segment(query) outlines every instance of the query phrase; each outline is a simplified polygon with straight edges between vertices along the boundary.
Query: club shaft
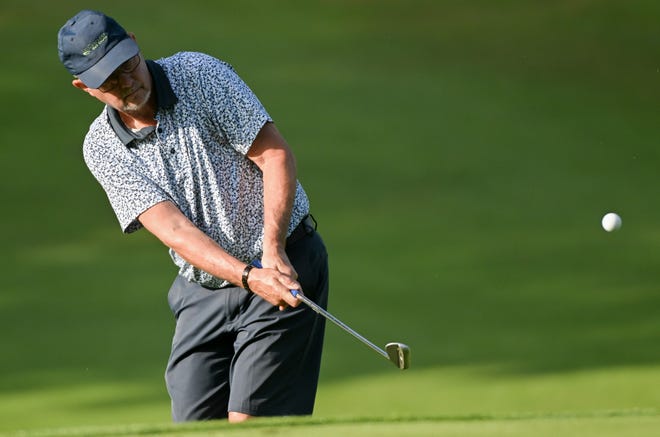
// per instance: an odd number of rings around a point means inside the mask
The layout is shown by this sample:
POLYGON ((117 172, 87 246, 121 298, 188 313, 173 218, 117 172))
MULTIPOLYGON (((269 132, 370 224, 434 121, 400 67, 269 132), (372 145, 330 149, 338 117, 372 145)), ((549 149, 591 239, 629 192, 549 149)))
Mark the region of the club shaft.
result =
MULTIPOLYGON (((291 290, 291 292, 296 298, 304 303, 314 311, 332 322, 359 340, 385 358, 389 360, 387 352, 377 346, 355 331, 338 319, 301 293, 296 290, 291 290)), ((262 268, 261 260, 253 260, 251 264, 258 268, 262 268)))
POLYGON ((380 348, 358 333, 338 319, 301 293, 297 293, 296 297, 317 313, 329 320, 362 342, 388 360, 389 358, 388 354, 384 350, 380 348))

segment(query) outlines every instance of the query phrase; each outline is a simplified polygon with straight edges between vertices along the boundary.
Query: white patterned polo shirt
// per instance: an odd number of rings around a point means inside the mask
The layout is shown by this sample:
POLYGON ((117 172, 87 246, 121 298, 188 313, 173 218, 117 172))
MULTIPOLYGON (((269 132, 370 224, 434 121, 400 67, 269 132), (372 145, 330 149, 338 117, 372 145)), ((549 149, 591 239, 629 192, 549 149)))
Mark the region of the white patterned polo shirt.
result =
MULTIPOLYGON (((171 201, 198 227, 235 258, 248 262, 261 256, 263 245, 263 179, 260 169, 245 156, 261 128, 271 119, 259 100, 228 64, 205 54, 185 52, 155 61, 146 61, 154 82, 158 106, 156 116, 157 126, 134 133, 125 126, 114 109, 107 106, 91 125, 83 146, 85 162, 105 191, 123 231, 129 233, 142 228, 137 216, 161 201, 171 201)), ((191 266, 171 249, 170 254, 181 275, 190 280, 212 288, 227 286, 228 282, 191 266)), ((288 234, 309 212, 309 200, 298 181, 288 234)))

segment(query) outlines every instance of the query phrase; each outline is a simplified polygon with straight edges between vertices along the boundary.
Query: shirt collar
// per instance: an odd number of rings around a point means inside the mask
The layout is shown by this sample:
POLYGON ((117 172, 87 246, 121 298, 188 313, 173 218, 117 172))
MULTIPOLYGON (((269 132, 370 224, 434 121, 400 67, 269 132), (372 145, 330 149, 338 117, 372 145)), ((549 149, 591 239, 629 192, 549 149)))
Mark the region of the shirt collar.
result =
MULTIPOLYGON (((147 59, 146 64, 153 80, 153 90, 156 94, 157 110, 166 109, 170 108, 179 101, 173 91, 170 82, 160 64, 147 59)), ((147 127, 138 131, 134 131, 128 128, 121 119, 117 110, 108 106, 107 109, 108 118, 111 126, 123 144, 128 147, 135 140, 141 140, 145 138, 155 130, 154 126, 147 127)))

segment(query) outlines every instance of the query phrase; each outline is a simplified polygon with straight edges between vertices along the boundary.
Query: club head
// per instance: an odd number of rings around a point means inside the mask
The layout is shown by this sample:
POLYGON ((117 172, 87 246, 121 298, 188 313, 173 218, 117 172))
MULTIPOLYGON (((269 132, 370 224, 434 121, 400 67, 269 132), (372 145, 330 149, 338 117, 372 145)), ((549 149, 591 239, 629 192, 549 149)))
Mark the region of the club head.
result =
POLYGON ((394 363, 399 369, 403 370, 409 368, 410 364, 410 349, 406 344, 393 342, 387 344, 385 348, 390 361, 394 363))

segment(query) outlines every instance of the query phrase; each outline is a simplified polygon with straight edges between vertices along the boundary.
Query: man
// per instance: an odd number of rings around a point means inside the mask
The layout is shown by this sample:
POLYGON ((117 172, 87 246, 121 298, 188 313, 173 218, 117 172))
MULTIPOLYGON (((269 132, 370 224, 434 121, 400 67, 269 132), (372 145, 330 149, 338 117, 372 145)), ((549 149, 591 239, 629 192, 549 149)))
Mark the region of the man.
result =
POLYGON ((167 297, 177 322, 165 376, 175 421, 203 420, 227 417, 233 423, 255 416, 303 415, 312 413, 318 378, 325 322, 299 303, 289 290, 303 290, 307 296, 326 307, 328 286, 327 253, 309 213, 309 201, 297 178, 293 154, 259 101, 228 64, 201 53, 181 53, 156 61, 145 60, 133 35, 126 32, 115 20, 99 12, 82 10, 58 31, 59 58, 74 78, 72 84, 106 105, 87 133, 83 147, 85 163, 103 187, 125 234, 144 227, 166 244, 179 271, 167 297), (251 262, 260 258, 263 268, 253 268, 251 262))

